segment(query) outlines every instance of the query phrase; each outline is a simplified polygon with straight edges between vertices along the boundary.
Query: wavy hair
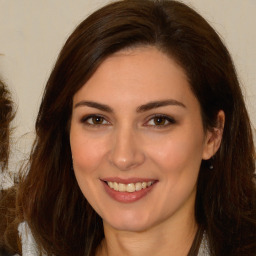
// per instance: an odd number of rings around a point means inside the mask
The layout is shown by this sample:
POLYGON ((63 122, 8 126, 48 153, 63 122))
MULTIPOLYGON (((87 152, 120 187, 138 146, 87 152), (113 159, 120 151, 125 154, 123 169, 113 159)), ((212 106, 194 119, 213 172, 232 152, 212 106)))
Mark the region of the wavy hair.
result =
POLYGON ((2 81, 0 81, 0 133, 0 164, 1 170, 3 170, 8 166, 8 162, 10 149, 10 135, 11 131, 10 124, 14 117, 14 113, 13 104, 9 91, 2 81))
MULTIPOLYGON (((1 190, 3 189, 0 183, 0 255, 8 253, 15 253, 17 250, 17 237, 18 239, 17 225, 14 224, 15 216, 15 199, 16 197, 15 188, 10 189, 6 191, 1 190)), ((2 173, 8 173, 8 164, 10 149, 10 137, 12 129, 11 128, 11 122, 15 116, 14 105, 12 101, 10 93, 8 89, 4 83, 0 79, 0 167, 2 173)))
MULTIPOLYGON (((36 138, 30 158, 28 173, 20 184, 18 195, 18 202, 23 212, 23 218, 27 221, 40 248, 49 255, 61 256, 70 255, 94 255, 97 247, 104 236, 102 221, 81 193, 73 172, 69 136, 69 129, 73 96, 88 80, 103 61, 112 54, 123 49, 146 45, 154 46, 175 60, 184 70, 188 78, 193 92, 200 103, 204 129, 213 129, 216 125, 217 113, 222 109, 225 113, 225 126, 221 145, 213 160, 214 170, 209 170, 207 161, 203 161, 199 173, 195 210, 199 230, 204 230, 207 235, 212 256, 230 255, 234 256, 243 255, 256 255, 256 193, 253 178, 255 167, 252 134, 250 122, 233 63, 229 53, 214 29, 197 13, 186 5, 176 1, 161 0, 157 1, 139 0, 115 1, 92 14, 78 26, 68 39, 60 53, 46 86, 36 123, 36 138)), ((195 241, 189 255, 196 255, 192 252, 199 245, 195 241)))

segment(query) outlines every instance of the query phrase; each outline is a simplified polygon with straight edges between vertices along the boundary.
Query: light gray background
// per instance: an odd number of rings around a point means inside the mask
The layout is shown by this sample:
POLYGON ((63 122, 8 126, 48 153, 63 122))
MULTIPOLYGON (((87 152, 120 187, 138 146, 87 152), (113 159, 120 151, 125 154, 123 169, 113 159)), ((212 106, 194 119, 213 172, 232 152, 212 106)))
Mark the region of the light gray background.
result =
MULTIPOLYGON (((14 123, 15 130, 14 131, 11 164, 10 166, 11 170, 16 170, 23 159, 27 158, 34 135, 34 124, 44 87, 57 56, 61 48, 68 36, 78 24, 88 15, 106 3, 111 2, 106 0, 0 0, 0 75, 4 81, 9 87, 13 95, 13 98, 18 107, 16 117, 14 123)), ((232 54, 243 89, 250 116, 254 127, 256 127, 256 46, 256 0, 183 0, 194 8, 211 23, 221 36, 232 54)))

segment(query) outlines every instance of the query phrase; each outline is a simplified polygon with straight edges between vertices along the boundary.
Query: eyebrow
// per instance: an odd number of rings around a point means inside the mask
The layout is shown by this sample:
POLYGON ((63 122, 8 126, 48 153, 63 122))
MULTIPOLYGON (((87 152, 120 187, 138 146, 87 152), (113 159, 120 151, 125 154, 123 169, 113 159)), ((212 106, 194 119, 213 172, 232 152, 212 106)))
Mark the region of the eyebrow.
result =
POLYGON ((167 100, 157 101, 150 102, 137 108, 137 111, 138 113, 147 111, 153 109, 161 107, 170 105, 173 106, 179 106, 185 108, 187 107, 182 103, 176 100, 170 99, 167 100))
POLYGON ((110 113, 114 112, 113 111, 113 109, 108 106, 104 104, 96 103, 98 102, 86 101, 82 101, 78 102, 77 104, 75 104, 74 108, 76 108, 82 106, 87 106, 93 108, 100 109, 98 110, 104 111, 110 113))
MULTIPOLYGON (((182 103, 176 100, 170 99, 167 100, 157 101, 150 102, 146 104, 139 106, 135 111, 139 113, 149 111, 149 110, 161 107, 170 105, 173 106, 179 106, 185 108, 187 107, 182 103)), ((87 106, 93 108, 100 109, 98 110, 104 111, 109 113, 113 113, 114 112, 112 108, 107 105, 91 101, 81 101, 77 103, 76 103, 74 107, 75 108, 82 106, 87 106)))

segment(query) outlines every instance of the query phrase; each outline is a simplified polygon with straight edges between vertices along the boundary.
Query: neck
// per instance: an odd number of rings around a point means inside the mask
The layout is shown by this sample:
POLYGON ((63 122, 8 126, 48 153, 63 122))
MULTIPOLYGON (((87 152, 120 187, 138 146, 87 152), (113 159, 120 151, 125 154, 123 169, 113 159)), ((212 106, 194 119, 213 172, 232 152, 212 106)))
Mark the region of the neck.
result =
POLYGON ((187 255, 193 242, 197 230, 197 226, 194 218, 190 217, 195 215, 191 213, 186 216, 180 216, 176 219, 167 220, 147 230, 136 232, 124 231, 116 230, 105 222, 104 225, 105 238, 98 249, 96 256, 114 256, 118 255, 131 256, 139 256, 143 255, 152 256, 168 255, 183 256, 187 255))

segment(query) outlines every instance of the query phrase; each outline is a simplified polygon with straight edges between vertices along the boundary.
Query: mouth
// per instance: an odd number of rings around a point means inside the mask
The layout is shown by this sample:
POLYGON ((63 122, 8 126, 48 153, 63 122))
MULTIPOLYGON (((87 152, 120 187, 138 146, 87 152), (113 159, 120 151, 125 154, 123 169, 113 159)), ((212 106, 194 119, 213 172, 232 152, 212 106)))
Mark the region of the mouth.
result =
POLYGON ((106 182, 108 181, 104 182, 112 189, 116 190, 114 191, 125 192, 132 193, 136 191, 142 191, 140 190, 145 189, 151 186, 156 182, 154 181, 146 181, 133 183, 129 183, 127 184, 115 182, 110 181, 106 182))
POLYGON ((110 178, 102 180, 101 180, 103 185, 104 185, 105 190, 110 197, 115 200, 122 203, 131 203, 139 200, 143 198, 148 195, 150 191, 154 188, 158 180, 144 179, 139 179, 135 178, 129 179, 125 179, 125 180, 117 178, 110 178))

